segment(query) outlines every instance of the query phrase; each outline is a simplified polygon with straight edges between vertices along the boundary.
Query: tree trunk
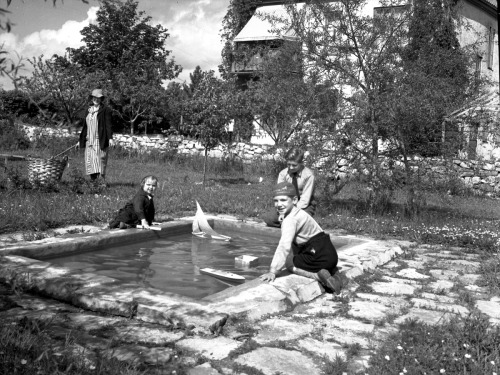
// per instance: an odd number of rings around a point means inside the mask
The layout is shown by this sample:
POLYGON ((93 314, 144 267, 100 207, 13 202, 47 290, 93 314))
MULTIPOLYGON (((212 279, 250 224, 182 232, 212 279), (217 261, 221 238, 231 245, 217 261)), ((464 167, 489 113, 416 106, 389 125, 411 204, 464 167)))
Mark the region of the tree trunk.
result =
POLYGON ((372 154, 375 159, 378 155, 378 127, 375 118, 375 110, 372 105, 372 107, 370 110, 370 124, 372 131, 372 154))
POLYGON ((203 186, 205 189, 206 185, 206 174, 207 166, 208 154, 208 150, 206 147, 205 150, 204 164, 203 171, 203 186))
POLYGON ((134 133, 134 120, 130 120, 130 129, 131 133, 129 134, 133 135, 134 133))

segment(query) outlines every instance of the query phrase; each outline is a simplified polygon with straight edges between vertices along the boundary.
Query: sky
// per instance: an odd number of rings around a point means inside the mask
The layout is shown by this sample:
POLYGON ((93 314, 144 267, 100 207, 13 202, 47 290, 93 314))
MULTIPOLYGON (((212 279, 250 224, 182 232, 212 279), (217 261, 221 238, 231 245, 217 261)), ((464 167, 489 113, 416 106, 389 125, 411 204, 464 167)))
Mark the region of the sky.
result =
MULTIPOLYGON (((7 10, 11 12, 8 17, 13 25, 11 32, 0 31, 0 45, 4 44, 4 49, 10 52, 10 58, 16 62, 21 55, 24 59, 42 55, 49 58, 54 54, 64 54, 66 47, 76 48, 82 45, 80 30, 95 20, 99 3, 95 0, 88 0, 88 5, 79 0, 57 0, 55 8, 51 0, 13 0, 7 10)), ((220 39, 220 28, 230 0, 139 0, 139 8, 152 18, 152 24, 160 24, 167 29, 170 35, 166 44, 176 62, 184 68, 176 81, 189 82, 189 75, 198 64, 202 70, 214 69, 217 73, 217 68, 221 61, 220 54, 222 47, 220 39)), ((0 77, 0 88, 11 89, 12 85, 6 77, 0 77)), ((7 0, 0 0, 0 7, 5 7, 7 0)), ((29 70, 25 70, 24 74, 29 76, 29 70)), ((29 68, 29 62, 24 65, 29 68)))

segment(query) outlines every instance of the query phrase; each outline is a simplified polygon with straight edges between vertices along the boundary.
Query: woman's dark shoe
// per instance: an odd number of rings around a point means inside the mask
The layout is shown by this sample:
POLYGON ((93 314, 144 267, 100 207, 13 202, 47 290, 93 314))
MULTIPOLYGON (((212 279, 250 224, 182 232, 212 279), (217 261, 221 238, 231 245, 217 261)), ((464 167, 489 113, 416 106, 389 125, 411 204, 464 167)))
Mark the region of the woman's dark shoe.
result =
POLYGON ((332 276, 328 270, 324 269, 322 269, 317 273, 321 283, 323 284, 323 286, 327 288, 333 292, 337 295, 339 295, 342 289, 343 285, 342 280, 338 272, 336 273, 332 276))

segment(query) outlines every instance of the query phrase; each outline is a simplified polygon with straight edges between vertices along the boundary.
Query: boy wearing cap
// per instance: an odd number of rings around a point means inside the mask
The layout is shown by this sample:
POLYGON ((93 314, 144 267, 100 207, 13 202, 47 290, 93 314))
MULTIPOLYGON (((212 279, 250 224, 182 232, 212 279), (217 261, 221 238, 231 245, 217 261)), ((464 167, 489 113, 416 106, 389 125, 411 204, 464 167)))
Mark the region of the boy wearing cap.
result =
POLYGON ((259 277, 264 281, 274 281, 278 273, 285 267, 292 273, 314 279, 321 282, 324 286, 338 294, 342 288, 342 282, 338 273, 335 273, 338 260, 337 252, 329 237, 309 214, 296 206, 298 199, 295 188, 290 182, 280 182, 274 190, 274 204, 281 222, 281 237, 272 261, 269 272, 259 277))

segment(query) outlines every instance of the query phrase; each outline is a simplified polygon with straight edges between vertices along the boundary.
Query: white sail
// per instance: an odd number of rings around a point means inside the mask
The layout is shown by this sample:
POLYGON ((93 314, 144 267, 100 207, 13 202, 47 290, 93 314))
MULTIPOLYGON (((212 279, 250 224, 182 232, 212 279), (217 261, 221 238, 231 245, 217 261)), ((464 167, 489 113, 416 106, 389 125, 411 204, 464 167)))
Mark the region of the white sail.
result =
POLYGON ((197 210, 195 216, 192 226, 192 234, 198 236, 198 237, 216 239, 224 240, 228 241, 231 237, 219 234, 211 228, 198 202, 196 201, 197 206, 197 210))

